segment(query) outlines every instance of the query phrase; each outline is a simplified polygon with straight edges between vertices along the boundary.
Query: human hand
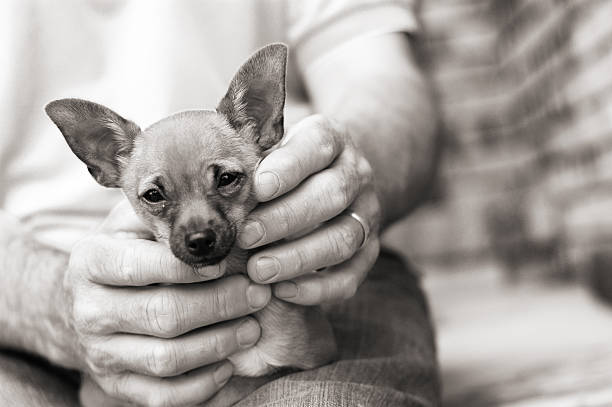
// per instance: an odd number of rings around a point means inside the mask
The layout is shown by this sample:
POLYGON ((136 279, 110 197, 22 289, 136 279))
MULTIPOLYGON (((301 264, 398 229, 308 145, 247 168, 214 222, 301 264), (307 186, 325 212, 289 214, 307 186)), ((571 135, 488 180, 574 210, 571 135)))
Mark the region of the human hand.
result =
POLYGON ((207 400, 227 382, 232 373, 232 364, 224 359, 235 352, 253 346, 259 338, 260 328, 255 319, 245 316, 264 307, 270 299, 270 288, 249 282, 245 276, 236 275, 215 279, 223 274, 224 264, 196 269, 181 262, 163 244, 140 238, 144 232, 128 203, 124 202, 114 209, 96 234, 84 239, 73 248, 64 282, 64 294, 67 299, 66 313, 69 325, 73 327, 84 369, 109 396, 130 403, 150 405, 191 405, 207 400), (161 282, 167 285, 150 285, 161 282))
POLYGON ((311 305, 352 297, 379 255, 380 204, 375 189, 372 169, 364 155, 353 142, 346 129, 319 114, 305 118, 288 132, 288 142, 272 152, 260 163, 255 176, 255 193, 261 204, 250 215, 238 238, 238 244, 243 248, 255 248, 277 242, 274 246, 265 247, 248 260, 248 274, 253 281, 261 283, 275 283, 273 291, 278 298, 298 304, 311 305), (362 226, 361 222, 351 217, 348 210, 358 214, 366 224, 362 226), (299 237, 278 242, 299 233, 299 237), (327 269, 313 273, 322 268, 327 269))

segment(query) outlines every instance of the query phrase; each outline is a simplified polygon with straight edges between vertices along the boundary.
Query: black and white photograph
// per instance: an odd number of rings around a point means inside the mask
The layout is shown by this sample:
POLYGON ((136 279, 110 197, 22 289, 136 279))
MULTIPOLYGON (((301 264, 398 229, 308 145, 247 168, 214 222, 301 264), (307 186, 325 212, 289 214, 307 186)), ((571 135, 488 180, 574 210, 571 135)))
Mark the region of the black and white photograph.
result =
POLYGON ((612 407, 612 0, 0 0, 0 407, 230 407, 612 407))

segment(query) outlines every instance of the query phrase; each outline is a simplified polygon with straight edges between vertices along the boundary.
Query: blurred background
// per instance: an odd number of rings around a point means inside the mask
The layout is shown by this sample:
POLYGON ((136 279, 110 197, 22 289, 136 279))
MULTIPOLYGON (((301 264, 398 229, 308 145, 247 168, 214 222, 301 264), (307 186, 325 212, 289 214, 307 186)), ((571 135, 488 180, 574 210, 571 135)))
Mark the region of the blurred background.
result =
POLYGON ((612 1, 580 0, 429 0, 421 2, 422 44, 421 59, 436 88, 447 132, 443 164, 434 195, 429 203, 388 233, 386 242, 402 252, 422 269, 438 330, 446 406, 612 406, 612 310, 607 303, 612 294, 612 72, 612 1))

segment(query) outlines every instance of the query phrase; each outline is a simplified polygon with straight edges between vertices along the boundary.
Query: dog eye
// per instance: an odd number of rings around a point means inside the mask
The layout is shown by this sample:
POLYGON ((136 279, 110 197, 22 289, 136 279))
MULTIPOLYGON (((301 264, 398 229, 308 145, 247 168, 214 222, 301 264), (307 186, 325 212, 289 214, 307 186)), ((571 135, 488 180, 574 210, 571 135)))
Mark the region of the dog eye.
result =
POLYGON ((217 187, 220 188, 233 184, 238 178, 238 174, 236 173, 231 173, 227 172, 229 173, 224 173, 219 176, 218 181, 217 187))
POLYGON ((163 196, 158 189, 150 189, 143 194, 143 199, 148 202, 151 203, 157 203, 162 201, 165 200, 163 196))

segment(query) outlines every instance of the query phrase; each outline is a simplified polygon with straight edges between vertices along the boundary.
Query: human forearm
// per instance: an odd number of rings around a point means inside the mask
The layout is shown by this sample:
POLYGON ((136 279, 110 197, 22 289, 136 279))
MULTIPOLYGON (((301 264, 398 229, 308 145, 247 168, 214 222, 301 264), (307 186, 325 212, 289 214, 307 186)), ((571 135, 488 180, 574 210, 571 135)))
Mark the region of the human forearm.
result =
POLYGON ((389 224, 418 205, 429 189, 437 164, 437 117, 429 85, 412 59, 408 37, 398 33, 357 40, 325 55, 304 70, 315 111, 343 124, 370 162, 374 170, 376 185, 383 212, 383 224, 389 224))
POLYGON ((40 355, 59 365, 74 368, 78 366, 75 350, 74 336, 64 318, 63 308, 66 300, 62 295, 62 283, 68 260, 67 254, 40 244, 24 232, 20 224, 6 214, 0 212, 0 307, 3 311, 0 315, 0 347, 20 350, 40 355))

